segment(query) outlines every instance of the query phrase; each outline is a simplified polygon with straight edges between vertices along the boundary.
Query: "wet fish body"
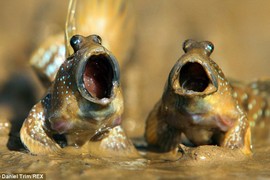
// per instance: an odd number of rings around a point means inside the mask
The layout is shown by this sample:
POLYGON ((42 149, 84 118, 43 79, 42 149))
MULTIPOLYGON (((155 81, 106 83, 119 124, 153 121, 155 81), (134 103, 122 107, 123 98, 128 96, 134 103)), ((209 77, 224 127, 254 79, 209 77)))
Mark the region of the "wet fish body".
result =
POLYGON ((244 111, 246 112, 252 132, 252 139, 254 142, 261 141, 263 140, 264 142, 268 140, 269 135, 268 130, 270 115, 270 81, 269 79, 265 79, 261 79, 255 80, 249 83, 246 83, 231 81, 231 83, 234 93, 233 95, 237 100, 244 111))
POLYGON ((115 156, 132 156, 137 155, 135 149, 132 144, 126 136, 120 125, 123 111, 123 102, 119 78, 119 66, 114 56, 106 49, 101 44, 101 37, 94 35, 86 37, 76 35, 71 38, 71 44, 74 50, 74 54, 69 57, 60 67, 55 79, 44 98, 33 107, 23 125, 20 133, 22 142, 32 154, 63 153, 65 148, 60 146, 70 146, 75 147, 93 155, 106 157, 115 156), (62 138, 63 143, 59 143, 59 137, 62 138))
POLYGON ((258 106, 264 103, 258 103, 260 99, 258 95, 256 102, 258 102, 256 106, 256 118, 251 118, 251 109, 245 108, 245 103, 249 106, 251 106, 249 101, 254 97, 255 93, 247 94, 245 99, 239 99, 242 89, 233 85, 228 81, 220 68, 210 57, 214 47, 212 43, 207 41, 199 42, 188 40, 182 45, 185 53, 176 63, 172 69, 168 78, 162 98, 156 105, 147 118, 145 136, 149 145, 156 146, 164 151, 170 151, 178 147, 179 143, 185 143, 189 145, 194 146, 213 144, 233 149, 238 148, 242 150, 245 154, 251 154, 251 132, 250 127, 252 123, 257 120, 262 113, 262 107, 258 106))

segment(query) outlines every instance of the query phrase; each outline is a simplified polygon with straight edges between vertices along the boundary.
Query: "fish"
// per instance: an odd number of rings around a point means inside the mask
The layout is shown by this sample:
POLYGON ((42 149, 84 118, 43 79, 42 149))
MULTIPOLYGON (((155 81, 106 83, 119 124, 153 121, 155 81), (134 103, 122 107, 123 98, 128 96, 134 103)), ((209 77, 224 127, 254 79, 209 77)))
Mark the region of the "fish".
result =
POLYGON ((237 100, 242 109, 246 112, 250 127, 251 127, 252 137, 252 141, 255 143, 262 141, 264 141, 264 145, 268 140, 269 142, 269 137, 268 128, 266 128, 270 126, 269 122, 270 118, 270 78, 259 78, 250 82, 241 82, 233 80, 230 81, 234 92, 233 95, 237 100))
POLYGON ((266 99, 261 96, 259 92, 268 89, 264 87, 263 82, 254 82, 249 85, 242 84, 235 81, 228 80, 225 76, 220 67, 210 57, 214 49, 214 45, 209 41, 198 42, 190 39, 183 42, 183 49, 185 53, 178 60, 170 71, 161 99, 156 104, 146 119, 145 138, 149 146, 152 146, 164 152, 168 152, 178 148, 181 143, 188 146, 215 145, 231 149, 238 149, 247 155, 252 154, 251 129, 257 121, 269 111, 266 99), (258 87, 262 88, 259 91, 258 87))
POLYGON ((51 153, 56 154, 66 153, 65 148, 70 147, 75 147, 78 153, 84 152, 97 157, 136 157, 138 154, 132 143, 127 137, 121 125, 123 109, 123 102, 122 91, 120 85, 120 70, 117 60, 113 54, 102 45, 102 39, 97 35, 91 35, 86 37, 79 35, 75 35, 71 38, 70 43, 75 53, 67 58, 60 67, 52 84, 48 89, 46 94, 31 110, 20 131, 20 136, 21 140, 27 149, 33 154, 47 154, 51 153))
POLYGON ((65 31, 46 38, 42 44, 33 52, 30 60, 30 64, 41 81, 44 87, 48 88, 55 78, 57 72, 62 63, 73 53, 73 48, 69 45, 70 38, 74 35, 79 34, 87 37, 90 34, 97 34, 103 38, 103 46, 112 51, 117 58, 121 68, 129 61, 135 42, 135 24, 136 24, 132 1, 126 0, 70 0, 66 18, 65 31))

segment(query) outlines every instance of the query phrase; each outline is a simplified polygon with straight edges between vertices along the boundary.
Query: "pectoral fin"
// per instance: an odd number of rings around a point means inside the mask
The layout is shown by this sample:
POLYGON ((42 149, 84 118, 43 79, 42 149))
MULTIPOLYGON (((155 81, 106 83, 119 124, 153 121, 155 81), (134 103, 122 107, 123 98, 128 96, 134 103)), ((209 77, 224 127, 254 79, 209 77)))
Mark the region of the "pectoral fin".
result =
POLYGON ((34 154, 40 154, 57 153, 61 153, 61 148, 53 139, 52 140, 44 129, 43 124, 45 120, 45 117, 41 103, 39 103, 33 107, 29 114, 29 115, 24 122, 22 127, 20 131, 20 136, 23 143, 30 152, 34 154))

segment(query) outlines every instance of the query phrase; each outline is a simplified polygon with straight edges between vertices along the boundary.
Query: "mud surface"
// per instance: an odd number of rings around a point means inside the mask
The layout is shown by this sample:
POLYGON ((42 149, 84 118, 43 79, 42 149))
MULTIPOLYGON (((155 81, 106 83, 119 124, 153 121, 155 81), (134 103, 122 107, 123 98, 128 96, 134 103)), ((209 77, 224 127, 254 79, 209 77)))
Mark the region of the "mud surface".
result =
MULTIPOLYGON (((163 179, 190 178, 207 179, 211 178, 234 179, 270 179, 270 149, 269 138, 255 139, 253 157, 244 157, 239 151, 233 151, 213 146, 204 146, 196 148, 184 148, 179 160, 175 161, 165 161, 161 154, 152 154, 150 160, 143 159, 117 161, 92 157, 88 155, 74 156, 34 156, 26 152, 20 143, 18 133, 21 124, 32 106, 42 95, 44 91, 28 64, 29 56, 41 42, 50 35, 63 31, 68 1, 36 0, 14 0, 10 1, 2 1, 0 9, 1 35, 0 60, 0 172, 8 173, 31 172, 46 173, 47 179, 88 179, 95 178, 106 179, 110 178, 133 179, 163 179)), ((270 77, 269 64, 270 30, 270 2, 263 0, 224 1, 214 0, 199 1, 195 0, 159 0, 155 1, 147 0, 138 0, 133 2, 137 21, 136 45, 132 57, 123 69, 122 76, 126 101, 125 111, 124 126, 130 137, 141 137, 144 130, 144 121, 149 111, 160 97, 170 69, 183 52, 181 48, 183 41, 189 38, 212 41, 216 47, 212 57, 221 67, 226 75, 239 80, 249 81, 258 77, 270 77)))
POLYGON ((70 155, 56 156, 34 156, 25 152, 10 151, 2 147, 0 148, 1 158, 1 172, 10 173, 24 173, 29 172, 42 173, 46 174, 47 179, 89 179, 93 178, 102 179, 139 179, 177 179, 181 178, 216 179, 243 179, 241 178, 249 179, 260 179, 269 178, 270 176, 269 168, 270 160, 269 154, 270 146, 263 145, 256 148, 256 152, 252 157, 247 157, 237 151, 228 150, 215 146, 203 146, 196 148, 188 148, 184 149, 184 153, 178 160, 170 161, 162 160, 162 155, 158 154, 152 155, 153 159, 151 160, 142 159, 117 161, 109 159, 99 159, 86 155, 74 156, 70 155))

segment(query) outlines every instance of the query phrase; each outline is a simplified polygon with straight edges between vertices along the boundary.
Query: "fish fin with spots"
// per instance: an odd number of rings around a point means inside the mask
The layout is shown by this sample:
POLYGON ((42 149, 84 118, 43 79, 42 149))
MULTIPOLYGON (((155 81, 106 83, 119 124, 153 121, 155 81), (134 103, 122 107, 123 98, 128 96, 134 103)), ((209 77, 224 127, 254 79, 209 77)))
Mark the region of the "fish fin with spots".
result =
POLYGON ((27 149, 33 154, 40 154, 47 155, 45 154, 52 153, 57 154, 61 153, 61 149, 59 145, 51 138, 50 138, 48 134, 45 130, 43 126, 45 119, 45 117, 43 109, 41 102, 40 102, 34 106, 30 112, 29 115, 24 122, 22 127, 20 131, 20 136, 21 140, 27 149))
POLYGON ((141 158, 138 152, 134 146, 130 139, 128 139, 124 131, 121 126, 116 126, 108 131, 106 135, 101 139, 102 140, 98 139, 96 141, 92 141, 90 140, 87 144, 88 150, 90 154, 97 157, 113 159, 113 158, 122 159, 130 159, 130 158, 134 159, 141 158))
POLYGON ((246 118, 247 117, 242 117, 234 127, 231 128, 225 135, 224 139, 221 143, 221 146, 226 147, 231 149, 235 149, 239 148, 244 154, 248 155, 252 154, 251 147, 251 132, 249 124, 246 118))
POLYGON ((64 37, 63 33, 61 33, 52 36, 48 38, 40 45, 38 49, 35 50, 30 59, 30 64, 39 78, 42 83, 43 86, 47 88, 51 85, 61 65, 65 60, 66 59, 65 54, 66 52, 64 44, 64 37))

